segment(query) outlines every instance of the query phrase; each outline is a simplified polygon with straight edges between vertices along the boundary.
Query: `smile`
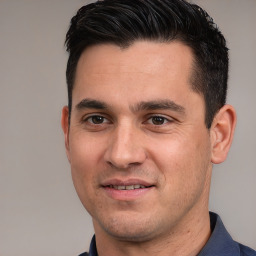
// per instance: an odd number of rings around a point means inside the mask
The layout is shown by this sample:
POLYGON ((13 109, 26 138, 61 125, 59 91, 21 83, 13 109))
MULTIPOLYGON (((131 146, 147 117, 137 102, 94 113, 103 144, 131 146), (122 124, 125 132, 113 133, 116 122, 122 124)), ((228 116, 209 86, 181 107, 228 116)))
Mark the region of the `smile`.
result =
POLYGON ((154 182, 150 182, 140 179, 135 178, 131 178, 129 179, 124 180, 118 179, 113 179, 105 180, 105 181, 101 183, 101 187, 106 195, 111 198, 115 200, 122 201, 133 201, 138 199, 141 198, 147 194, 151 193, 150 191, 154 192, 153 191, 156 186, 154 182))
POLYGON ((138 184, 134 184, 136 185, 125 185, 127 186, 123 185, 110 185, 106 187, 112 188, 118 190, 128 190, 141 189, 146 188, 146 186, 138 184))

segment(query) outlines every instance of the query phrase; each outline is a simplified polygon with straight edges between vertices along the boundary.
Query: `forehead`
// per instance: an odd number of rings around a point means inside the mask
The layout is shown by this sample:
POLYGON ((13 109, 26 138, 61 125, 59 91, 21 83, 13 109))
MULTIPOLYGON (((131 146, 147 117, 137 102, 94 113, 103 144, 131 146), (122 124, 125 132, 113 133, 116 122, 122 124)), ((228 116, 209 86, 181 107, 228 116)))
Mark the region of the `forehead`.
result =
POLYGON ((177 100, 182 93, 184 100, 188 94, 192 93, 191 79, 193 72, 193 57, 192 50, 187 46, 180 42, 174 41, 170 43, 164 43, 144 41, 139 41, 124 49, 112 44, 106 44, 93 46, 86 49, 82 54, 78 62, 73 94, 73 100, 80 101, 84 98, 89 98, 105 100, 106 96, 113 101, 115 99, 119 100, 124 97, 131 101, 141 101, 142 95, 145 100, 151 100, 160 99, 164 96, 173 98, 171 100, 177 100))
POLYGON ((179 69, 189 70, 191 66, 192 68, 193 58, 192 50, 189 47, 182 43, 177 41, 173 41, 169 43, 164 43, 145 41, 138 41, 126 48, 120 48, 119 46, 112 44, 102 44, 89 47, 82 53, 78 62, 77 69, 77 73, 79 73, 79 69, 83 69, 87 74, 103 72, 105 73, 128 72, 132 73, 137 72, 150 73, 148 74, 159 73, 165 73, 171 70, 170 74, 179 69), (175 71, 173 68, 175 66, 175 71))

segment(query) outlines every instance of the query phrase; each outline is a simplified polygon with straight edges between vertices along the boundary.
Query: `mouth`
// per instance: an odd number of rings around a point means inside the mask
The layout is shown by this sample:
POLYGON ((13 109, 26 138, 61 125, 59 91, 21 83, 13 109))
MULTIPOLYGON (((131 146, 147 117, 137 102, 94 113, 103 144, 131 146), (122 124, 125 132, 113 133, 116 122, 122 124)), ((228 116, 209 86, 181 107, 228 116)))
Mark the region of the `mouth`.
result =
POLYGON ((107 195, 113 199, 120 201, 131 201, 136 200, 149 193, 156 185, 145 181, 143 180, 133 179, 125 180, 113 179, 105 182, 101 185, 107 195))
POLYGON ((133 185, 108 185, 104 187, 106 187, 118 190, 129 190, 142 189, 151 187, 153 186, 146 186, 139 184, 135 184, 133 185))

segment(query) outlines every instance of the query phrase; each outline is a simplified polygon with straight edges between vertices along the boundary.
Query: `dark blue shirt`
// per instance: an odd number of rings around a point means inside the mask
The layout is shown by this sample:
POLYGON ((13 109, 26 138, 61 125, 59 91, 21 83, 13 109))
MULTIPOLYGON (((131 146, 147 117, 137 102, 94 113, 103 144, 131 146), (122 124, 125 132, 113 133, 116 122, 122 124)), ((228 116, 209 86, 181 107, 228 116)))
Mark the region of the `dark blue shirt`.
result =
MULTIPOLYGON (((211 212, 210 215, 211 227, 212 233, 210 238, 206 244, 202 249, 198 255, 199 256, 256 256, 256 251, 248 247, 234 241, 229 234, 225 228, 220 218, 217 214, 211 212)), ((98 256, 96 246, 95 238, 94 236, 91 242, 89 253, 84 253, 78 256, 98 256)))

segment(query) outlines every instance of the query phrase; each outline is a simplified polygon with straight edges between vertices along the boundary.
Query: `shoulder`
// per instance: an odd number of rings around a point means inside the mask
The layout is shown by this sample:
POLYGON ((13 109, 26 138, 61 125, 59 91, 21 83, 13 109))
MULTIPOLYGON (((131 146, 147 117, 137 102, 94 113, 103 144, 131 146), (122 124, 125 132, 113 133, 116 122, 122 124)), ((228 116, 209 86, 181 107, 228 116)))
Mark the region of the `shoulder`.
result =
POLYGON ((239 244, 240 251, 240 255, 243 256, 256 256, 256 251, 246 246, 239 243, 238 246, 239 244))
POLYGON ((86 252, 83 253, 78 256, 86 256, 90 255, 86 252))

